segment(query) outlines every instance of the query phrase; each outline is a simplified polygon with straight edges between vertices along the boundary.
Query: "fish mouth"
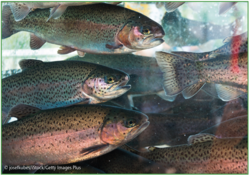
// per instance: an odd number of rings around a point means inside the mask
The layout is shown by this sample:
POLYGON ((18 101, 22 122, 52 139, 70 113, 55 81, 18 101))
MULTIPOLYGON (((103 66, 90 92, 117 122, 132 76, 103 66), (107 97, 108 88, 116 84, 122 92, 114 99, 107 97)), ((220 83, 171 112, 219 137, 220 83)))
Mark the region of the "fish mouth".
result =
POLYGON ((152 36, 148 36, 150 37, 146 37, 143 41, 143 45, 145 45, 148 47, 146 48, 151 48, 159 45, 163 43, 165 41, 161 38, 156 37, 152 36))
POLYGON ((127 141, 125 142, 127 142, 133 139, 139 135, 141 133, 149 126, 150 122, 149 121, 145 121, 145 122, 138 127, 137 127, 130 131, 125 140, 127 141))

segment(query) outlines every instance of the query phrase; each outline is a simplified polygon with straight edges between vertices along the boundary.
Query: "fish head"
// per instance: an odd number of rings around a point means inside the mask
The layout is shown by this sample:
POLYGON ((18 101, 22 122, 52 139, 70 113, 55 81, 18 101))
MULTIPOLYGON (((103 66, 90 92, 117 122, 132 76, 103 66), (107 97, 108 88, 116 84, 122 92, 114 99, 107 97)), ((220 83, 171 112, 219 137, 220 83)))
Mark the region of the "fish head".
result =
POLYGON ((140 112, 129 110, 116 109, 112 109, 107 115, 104 120, 104 123, 101 129, 101 133, 100 133, 102 141, 109 144, 119 146, 126 143, 130 141, 140 134, 142 132, 148 127, 149 123, 147 115, 144 114, 140 112))
POLYGON ((91 100, 91 104, 99 103, 107 101, 118 97, 130 90, 131 86, 127 84, 130 78, 129 75, 124 72, 106 67, 102 66, 104 67, 99 67, 92 71, 88 78, 86 80, 83 85, 83 93, 87 94, 87 95, 91 100))
POLYGON ((130 19, 128 23, 125 24, 119 32, 117 36, 118 39, 120 43, 121 43, 125 46, 131 49, 138 50, 147 49, 152 48, 161 44, 165 41, 161 38, 163 38, 165 34, 163 28, 157 23, 145 16, 142 15, 138 17, 130 19))

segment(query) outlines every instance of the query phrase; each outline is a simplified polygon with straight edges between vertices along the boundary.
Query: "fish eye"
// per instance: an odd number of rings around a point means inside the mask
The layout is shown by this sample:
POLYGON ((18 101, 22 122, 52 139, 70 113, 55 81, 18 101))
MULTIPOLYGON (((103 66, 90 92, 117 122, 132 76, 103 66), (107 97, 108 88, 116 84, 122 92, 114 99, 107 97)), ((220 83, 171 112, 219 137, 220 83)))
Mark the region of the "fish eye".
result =
POLYGON ((134 127, 136 124, 136 120, 134 119, 128 119, 126 122, 125 126, 128 128, 134 127))
POLYGON ((107 76, 109 77, 105 77, 105 82, 109 84, 114 83, 115 82, 115 78, 112 76, 107 76))
POLYGON ((143 31, 142 31, 144 35, 147 35, 151 33, 149 29, 143 29, 143 31))

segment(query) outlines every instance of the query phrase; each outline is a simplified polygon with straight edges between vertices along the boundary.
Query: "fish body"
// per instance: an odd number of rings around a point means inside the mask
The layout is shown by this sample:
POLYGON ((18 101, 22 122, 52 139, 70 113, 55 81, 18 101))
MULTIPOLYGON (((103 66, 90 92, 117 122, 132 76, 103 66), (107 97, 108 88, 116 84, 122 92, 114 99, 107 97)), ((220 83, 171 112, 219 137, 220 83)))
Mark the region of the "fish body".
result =
POLYGON ((248 83, 247 74, 248 56, 248 52, 245 52, 234 55, 218 55, 214 58, 208 59, 201 61, 195 61, 176 55, 162 52, 158 52, 156 58, 159 65, 164 73, 164 88, 167 95, 174 95, 178 94, 182 92, 183 96, 187 99, 192 97, 207 83, 214 83, 218 97, 224 101, 229 101, 237 98, 247 93, 247 81, 248 83), (236 55, 237 59, 231 59, 235 57, 236 55))
POLYGON ((210 114, 205 116, 204 112, 200 112, 196 112, 187 114, 147 114, 151 123, 149 127, 141 134, 130 142, 127 143, 127 145, 134 149, 139 150, 149 146, 155 146, 164 145, 173 146, 187 143, 187 139, 189 135, 196 134, 200 132, 213 126, 218 123, 218 120, 210 114), (182 137, 187 138, 182 140, 181 139, 182 137))
POLYGON ((248 39, 247 32, 245 32, 240 35, 229 37, 227 37, 223 40, 224 44, 224 45, 214 50, 207 52, 198 53, 192 52, 182 52, 172 51, 171 53, 175 54, 194 60, 200 61, 212 58, 214 58, 218 55, 236 55, 242 53, 248 52, 248 39))
POLYGON ((177 172, 182 173, 237 173, 243 174, 247 173, 247 165, 248 143, 246 137, 239 142, 237 141, 240 139, 214 139, 212 140, 207 140, 196 143, 189 145, 184 145, 167 148, 155 148, 154 150, 147 153, 141 153, 140 155, 148 159, 158 163, 163 163, 165 166, 174 168, 177 172))
POLYGON ((142 157, 122 149, 119 148, 107 154, 88 161, 90 165, 102 170, 106 173, 127 173, 131 174, 142 173, 166 173, 167 169, 163 166, 146 159, 142 157))
MULTIPOLYGON (((129 81, 129 76, 123 72, 96 64, 76 61, 70 61, 66 62, 62 61, 56 62, 44 62, 37 60, 22 60, 19 64, 24 67, 27 66, 22 72, 3 79, 2 80, 2 111, 8 113, 15 112, 16 114, 23 113, 23 106, 19 105, 28 105, 41 110, 67 106, 79 103, 87 103, 91 104, 100 103, 118 97, 129 90, 130 86, 125 84, 129 81)), ((8 116, 1 118, 4 120, 8 116)), ((11 115, 16 117, 15 115, 11 115)))
POLYGON ((18 121, 3 125, 2 130, 2 134, 3 140, 2 145, 3 155, 3 165, 55 165, 72 163, 85 160, 99 156, 108 152, 124 144, 132 139, 142 132, 149 124, 147 115, 138 112, 114 107, 99 105, 79 105, 66 108, 60 108, 42 111, 24 118, 18 121))
POLYGON ((115 55, 109 54, 105 55, 87 54, 83 58, 76 56, 67 59, 67 60, 71 60, 84 61, 97 64, 124 71, 130 75, 130 83, 132 87, 130 91, 129 90, 129 94, 151 94, 159 92, 163 90, 162 82, 163 76, 163 74, 160 69, 155 58, 151 57, 140 56, 132 54, 127 54, 115 55))
MULTIPOLYGON (((77 6, 95 4, 99 2, 9 2, 5 4, 9 6, 10 6, 12 12, 16 21, 19 21, 23 19, 32 11, 33 11, 38 8, 52 8, 50 14, 51 12, 50 17, 52 17, 56 19, 60 17, 64 12, 67 8, 69 6, 77 6)), ((118 2, 114 2, 110 4, 115 4, 118 2)))
POLYGON ((46 42, 64 46, 57 52, 60 54, 65 54, 77 50, 80 56, 84 56, 84 53, 109 54, 116 54, 127 53, 138 50, 141 50, 154 47, 159 45, 163 42, 162 37, 164 36, 164 32, 161 26, 147 17, 141 14, 122 7, 106 4, 92 4, 94 5, 82 6, 76 6, 68 7, 65 13, 58 19, 50 19, 47 23, 46 20, 50 10, 46 9, 39 9, 32 12, 24 19, 18 22, 15 21, 8 6, 4 6, 3 10, 4 20, 3 18, 4 24, 2 37, 6 38, 19 31, 26 31, 31 33, 31 41, 30 45, 32 49, 38 49, 46 42))

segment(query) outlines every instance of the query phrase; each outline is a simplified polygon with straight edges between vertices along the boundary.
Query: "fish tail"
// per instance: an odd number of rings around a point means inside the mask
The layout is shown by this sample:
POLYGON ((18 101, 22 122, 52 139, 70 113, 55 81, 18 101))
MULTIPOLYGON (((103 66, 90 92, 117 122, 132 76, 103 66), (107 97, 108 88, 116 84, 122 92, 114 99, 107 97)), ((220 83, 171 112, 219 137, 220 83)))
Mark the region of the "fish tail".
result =
POLYGON ((13 33, 14 35, 14 33, 11 27, 10 16, 12 13, 10 7, 8 5, 4 5, 6 6, 3 6, 2 15, 2 38, 4 39, 10 37, 13 33))
POLYGON ((161 70, 164 74, 163 73, 164 79, 164 88, 166 95, 171 96, 177 95, 178 94, 182 92, 184 98, 188 99, 195 95, 205 84, 205 82, 201 82, 200 79, 199 69, 195 61, 176 55, 168 53, 162 52, 156 52, 156 59, 161 70))

